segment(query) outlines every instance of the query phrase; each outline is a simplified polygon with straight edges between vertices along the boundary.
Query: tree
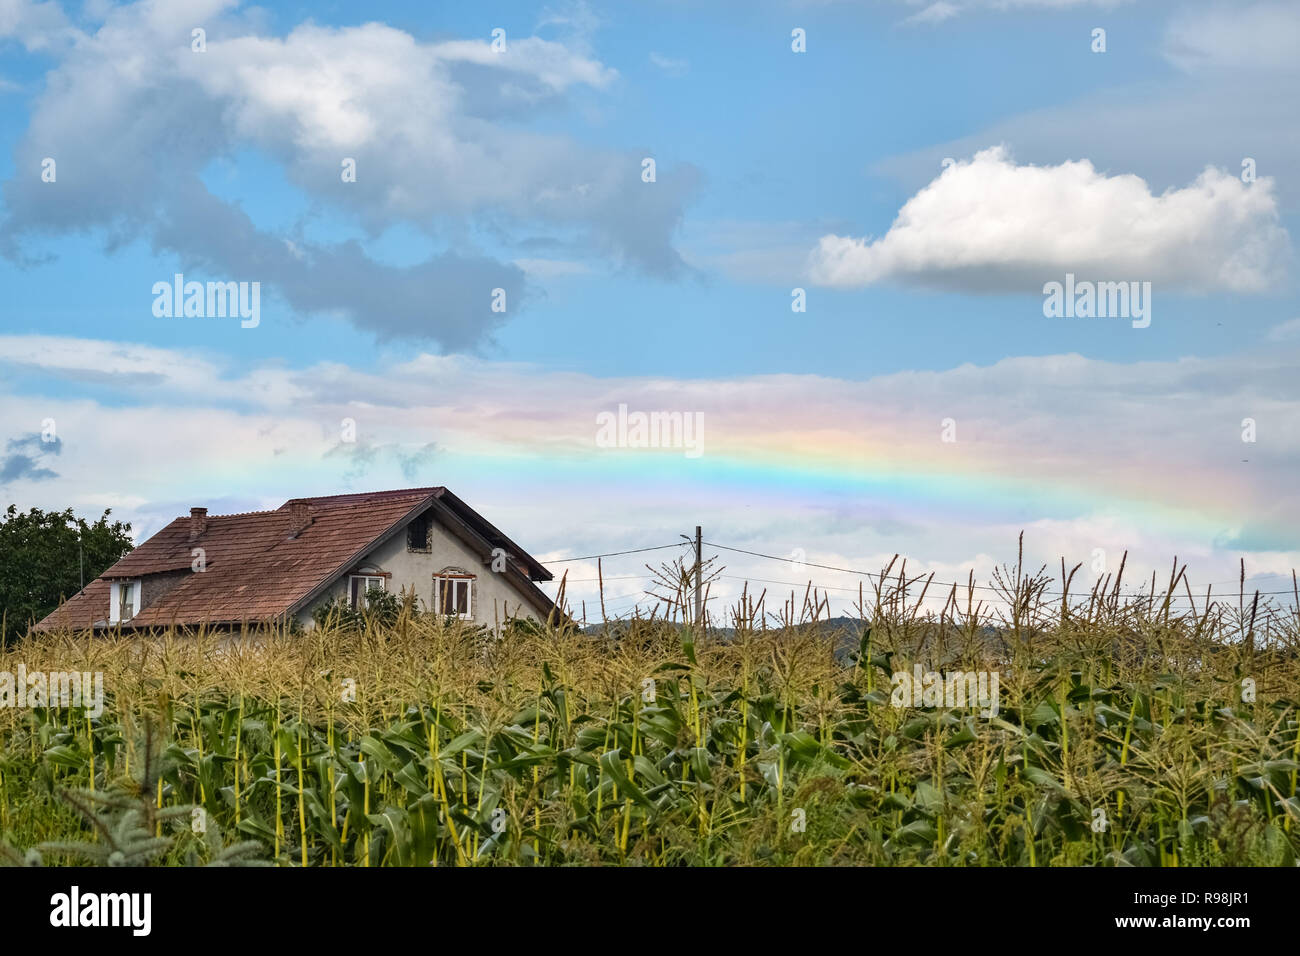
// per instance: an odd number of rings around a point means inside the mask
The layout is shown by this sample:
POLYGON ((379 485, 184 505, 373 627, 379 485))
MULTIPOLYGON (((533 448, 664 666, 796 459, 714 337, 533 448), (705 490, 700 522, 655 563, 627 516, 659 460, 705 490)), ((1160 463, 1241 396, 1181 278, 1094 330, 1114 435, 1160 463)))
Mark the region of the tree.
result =
POLYGON ((409 617, 418 618, 419 612, 415 605, 414 595, 397 595, 373 585, 366 591, 364 606, 354 609, 345 597, 337 595, 329 601, 317 607, 312 613, 313 620, 318 629, 338 628, 346 630, 360 630, 368 623, 373 623, 377 626, 390 627, 395 624, 404 611, 409 617))
POLYGON ((7 644, 79 591, 83 575, 88 584, 135 547, 129 535, 132 526, 118 521, 109 522, 110 509, 92 524, 75 516, 71 508, 61 512, 45 512, 35 508, 22 514, 11 504, 0 518, 0 609, 4 622, 2 639, 7 644))

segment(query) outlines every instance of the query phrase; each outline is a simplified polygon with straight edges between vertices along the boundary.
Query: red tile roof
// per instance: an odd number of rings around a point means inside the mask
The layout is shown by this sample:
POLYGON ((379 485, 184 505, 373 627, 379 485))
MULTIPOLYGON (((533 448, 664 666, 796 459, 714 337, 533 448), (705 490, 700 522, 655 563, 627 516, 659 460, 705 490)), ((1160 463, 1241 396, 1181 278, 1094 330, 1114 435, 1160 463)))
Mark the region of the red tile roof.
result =
POLYGON ((109 581, 191 568, 194 548, 202 548, 207 570, 184 576, 179 583, 137 614, 130 624, 137 627, 272 620, 295 612, 369 551, 384 537, 432 504, 441 514, 451 513, 485 554, 493 547, 506 547, 520 573, 512 575, 532 596, 546 598, 529 580, 550 580, 550 573, 445 488, 436 487, 289 500, 275 511, 208 517, 202 535, 190 540, 191 517, 178 518, 120 560, 90 585, 36 625, 36 629, 85 628, 106 622, 109 612, 109 581), (311 521, 296 537, 289 537, 290 515, 295 504, 306 504, 311 521))

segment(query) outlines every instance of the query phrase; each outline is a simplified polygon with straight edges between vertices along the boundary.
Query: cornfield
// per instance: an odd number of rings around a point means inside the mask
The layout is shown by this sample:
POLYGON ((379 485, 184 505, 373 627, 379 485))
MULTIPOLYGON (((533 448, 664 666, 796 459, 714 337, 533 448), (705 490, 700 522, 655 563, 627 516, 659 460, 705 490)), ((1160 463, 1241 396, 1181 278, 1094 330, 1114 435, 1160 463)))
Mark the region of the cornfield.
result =
POLYGON ((570 624, 520 629, 503 638, 460 622, 403 615, 393 623, 279 632, 31 636, 0 654, 0 670, 103 672, 107 704, 97 716, 84 707, 0 708, 0 828, 9 859, 58 865, 100 851, 120 863, 222 863, 234 847, 240 860, 287 866, 684 865, 1174 866, 1294 864, 1300 851, 1298 625, 1294 608, 1246 600, 1174 599, 1186 582, 1176 564, 1167 586, 1121 598, 1118 579, 1070 597, 1068 580, 1007 568, 994 579, 1007 598, 996 611, 980 602, 974 583, 937 609, 926 583, 891 565, 860 600, 856 620, 829 622, 815 593, 771 616, 748 595, 730 610, 725 631, 658 616, 613 622, 591 634, 570 624), (997 715, 969 707, 897 706, 890 678, 915 667, 999 673, 997 715))

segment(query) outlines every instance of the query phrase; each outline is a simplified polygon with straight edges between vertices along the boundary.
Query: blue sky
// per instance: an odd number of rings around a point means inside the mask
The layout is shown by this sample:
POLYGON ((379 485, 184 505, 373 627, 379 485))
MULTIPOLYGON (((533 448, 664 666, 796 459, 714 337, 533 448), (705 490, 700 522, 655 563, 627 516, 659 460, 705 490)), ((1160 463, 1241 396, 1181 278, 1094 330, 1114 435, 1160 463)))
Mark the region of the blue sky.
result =
POLYGON ((862 562, 899 549, 934 567, 986 569, 1014 525, 1041 522, 1043 554, 1091 554, 1091 544, 1196 554, 1217 575, 1247 552, 1272 576, 1294 565, 1298 510, 1287 489, 1300 443, 1293 358, 1300 346, 1293 251, 1300 145, 1293 130, 1300 20, 1292 3, 1000 2, 993 0, 616 4, 238 4, 227 0, 77 5, 4 0, 0 4, 0 361, 6 393, 5 441, 22 441, 47 417, 78 422, 57 455, 12 447, 3 490, 19 505, 113 507, 146 532, 200 494, 246 508, 351 487, 446 483, 491 515, 505 510, 537 552, 585 554, 711 510, 738 541, 862 562), (592 447, 593 412, 656 400, 717 423, 705 464, 592 447), (1124 318, 1048 319, 1042 285, 1065 276, 1152 283, 1152 324, 1137 330, 1124 318), (179 271, 191 279, 261 282, 261 323, 154 316, 152 286, 179 271), (674 499, 577 515, 591 499, 655 493, 626 480, 666 470, 674 499), (106 462, 88 432, 131 436, 153 470, 106 462), (504 460, 524 468, 555 497, 531 506, 499 474, 504 460), (338 446, 335 421, 350 409, 372 414, 362 451, 338 446), (235 470, 178 451, 201 418, 212 428, 208 455, 245 462, 235 470), (1044 492, 1029 510, 991 505, 1022 479, 1044 492), (961 461, 934 445, 940 419, 959 422, 961 461), (910 474, 930 498, 871 480, 910 474), (1244 418, 1261 420, 1261 440, 1241 450, 1244 418), (357 158, 357 183, 340 181, 340 159, 357 158), (495 287, 508 290, 505 314, 488 307, 495 287), (57 181, 40 181, 42 158, 57 160, 57 181), (191 28, 206 29, 206 51, 191 50, 191 28), (656 160, 657 181, 641 181, 643 158, 656 160), (805 292, 806 312, 791 312, 792 289, 805 292), (806 32, 806 52, 791 51, 793 29, 806 32))

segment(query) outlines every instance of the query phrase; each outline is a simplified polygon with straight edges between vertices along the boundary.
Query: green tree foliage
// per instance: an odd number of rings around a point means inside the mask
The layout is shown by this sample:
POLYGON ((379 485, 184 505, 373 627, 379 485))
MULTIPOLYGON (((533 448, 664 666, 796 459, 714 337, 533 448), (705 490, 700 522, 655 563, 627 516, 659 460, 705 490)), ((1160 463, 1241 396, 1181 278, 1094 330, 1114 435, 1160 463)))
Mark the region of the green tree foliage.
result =
POLYGON ((0 610, 3 614, 3 642, 9 643, 79 590, 84 567, 84 579, 88 584, 133 548, 129 534, 131 526, 118 521, 109 522, 109 509, 94 524, 75 516, 72 510, 44 512, 34 507, 24 514, 11 504, 0 518, 0 610))
POLYGON ((412 620, 420 615, 413 595, 398 595, 373 586, 366 591, 364 607, 355 609, 344 596, 336 596, 311 612, 316 627, 352 630, 362 630, 368 622, 377 626, 390 627, 395 624, 404 611, 412 620))

